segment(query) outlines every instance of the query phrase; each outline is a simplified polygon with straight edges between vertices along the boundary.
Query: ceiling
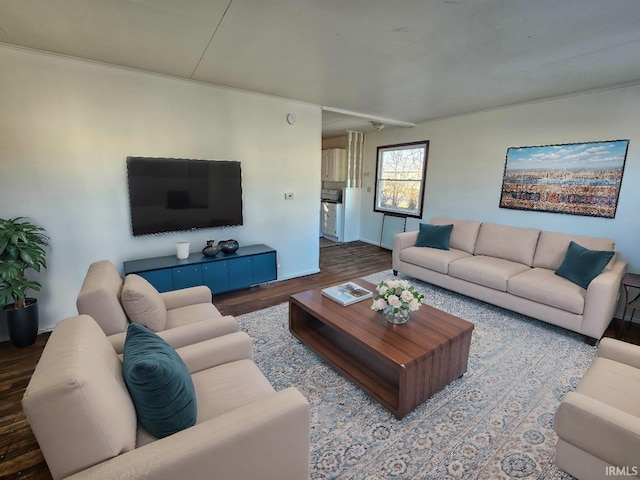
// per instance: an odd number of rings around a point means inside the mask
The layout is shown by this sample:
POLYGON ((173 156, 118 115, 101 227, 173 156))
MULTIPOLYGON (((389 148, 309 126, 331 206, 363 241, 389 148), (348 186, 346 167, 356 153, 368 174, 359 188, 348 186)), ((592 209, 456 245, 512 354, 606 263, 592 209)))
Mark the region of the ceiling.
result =
POLYGON ((390 126, 407 126, 427 120, 603 88, 640 83, 640 0, 403 0, 399 2, 375 0, 0 0, 0 42, 84 59, 296 99, 323 105, 323 137, 337 136, 348 130, 375 131, 372 121, 390 126))

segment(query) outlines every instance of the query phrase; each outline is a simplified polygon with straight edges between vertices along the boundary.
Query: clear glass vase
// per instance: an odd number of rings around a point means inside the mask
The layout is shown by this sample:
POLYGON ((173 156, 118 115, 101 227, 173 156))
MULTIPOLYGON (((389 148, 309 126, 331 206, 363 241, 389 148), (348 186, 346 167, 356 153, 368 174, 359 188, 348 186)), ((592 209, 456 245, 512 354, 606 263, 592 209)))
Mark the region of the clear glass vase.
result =
POLYGON ((392 307, 386 307, 382 312, 389 323, 394 324, 402 324, 408 322, 410 312, 408 308, 401 308, 397 309, 392 307))

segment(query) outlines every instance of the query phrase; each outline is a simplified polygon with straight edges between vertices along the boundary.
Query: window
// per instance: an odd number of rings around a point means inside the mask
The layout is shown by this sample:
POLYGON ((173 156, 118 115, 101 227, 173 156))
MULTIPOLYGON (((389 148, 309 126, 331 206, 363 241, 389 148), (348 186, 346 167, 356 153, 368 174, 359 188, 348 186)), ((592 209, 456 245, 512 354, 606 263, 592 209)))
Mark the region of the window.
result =
POLYGON ((429 141, 424 141, 377 147, 377 166, 376 187, 374 203, 374 211, 397 216, 422 218, 423 202, 429 141))

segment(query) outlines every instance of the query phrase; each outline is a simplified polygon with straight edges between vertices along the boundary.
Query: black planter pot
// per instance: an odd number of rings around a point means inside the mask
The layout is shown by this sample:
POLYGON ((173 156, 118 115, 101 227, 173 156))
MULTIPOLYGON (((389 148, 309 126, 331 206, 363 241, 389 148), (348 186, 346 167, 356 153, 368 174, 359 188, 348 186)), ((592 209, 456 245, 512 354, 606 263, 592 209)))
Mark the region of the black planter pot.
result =
POLYGON ((26 308, 14 309, 14 304, 8 305, 3 308, 3 312, 8 324, 9 337, 14 346, 18 348, 26 347, 33 344, 36 340, 38 332, 38 304, 36 298, 26 298, 26 308))

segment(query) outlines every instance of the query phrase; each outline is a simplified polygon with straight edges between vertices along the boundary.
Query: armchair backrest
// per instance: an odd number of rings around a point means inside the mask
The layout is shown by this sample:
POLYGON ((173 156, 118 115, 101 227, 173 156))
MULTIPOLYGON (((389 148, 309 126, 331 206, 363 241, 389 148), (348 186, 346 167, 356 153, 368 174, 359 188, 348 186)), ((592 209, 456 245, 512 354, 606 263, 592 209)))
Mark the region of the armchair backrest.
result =
POLYGON ((123 285, 123 280, 115 267, 111 262, 104 260, 90 265, 76 302, 78 313, 91 316, 100 326, 107 336, 126 331, 129 322, 120 300, 120 296, 123 285))
POLYGON ((122 363, 103 331, 89 316, 81 315, 65 319, 57 323, 46 345, 22 400, 23 409, 41 449, 53 478, 57 480, 68 476, 135 448, 137 428, 137 420, 135 410, 122 375, 122 363))

